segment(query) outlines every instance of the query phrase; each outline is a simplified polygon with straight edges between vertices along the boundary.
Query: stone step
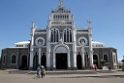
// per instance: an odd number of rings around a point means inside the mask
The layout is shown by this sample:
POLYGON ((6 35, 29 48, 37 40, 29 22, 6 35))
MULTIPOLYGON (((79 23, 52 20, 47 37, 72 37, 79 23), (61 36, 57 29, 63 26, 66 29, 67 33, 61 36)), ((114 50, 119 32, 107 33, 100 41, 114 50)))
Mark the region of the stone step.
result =
MULTIPOLYGON (((95 71, 91 70, 55 70, 53 71, 46 71, 46 74, 49 75, 63 74, 91 74, 104 73, 112 73, 116 71, 103 70, 99 70, 95 71)), ((24 70, 9 70, 6 72, 13 74, 36 74, 37 72, 38 71, 24 70)))
MULTIPOLYGON (((98 72, 92 71, 85 71, 81 70, 83 71, 46 71, 46 74, 49 75, 64 74, 96 74, 98 72)), ((34 71, 30 71, 30 72, 27 73, 29 74, 36 74, 38 72, 34 71)))

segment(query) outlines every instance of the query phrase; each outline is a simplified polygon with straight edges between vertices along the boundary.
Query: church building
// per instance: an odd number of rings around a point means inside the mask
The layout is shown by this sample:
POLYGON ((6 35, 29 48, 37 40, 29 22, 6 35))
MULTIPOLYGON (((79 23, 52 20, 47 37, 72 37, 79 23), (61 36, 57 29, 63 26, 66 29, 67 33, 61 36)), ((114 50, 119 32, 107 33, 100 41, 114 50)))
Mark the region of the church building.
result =
POLYGON ((106 47, 104 43, 95 41, 92 40, 92 29, 90 25, 92 23, 89 21, 87 21, 88 25, 86 28, 78 29, 78 27, 76 27, 74 17, 70 9, 66 9, 62 4, 62 0, 60 0, 60 4, 59 5, 56 9, 52 9, 48 19, 48 23, 46 28, 44 29, 39 29, 35 26, 35 22, 32 22, 31 33, 30 32, 31 40, 29 41, 19 42, 14 44, 15 46, 11 48, 5 48, 2 50, 1 63, 2 63, 1 67, 4 68, 10 68, 29 69, 36 69, 38 64, 44 65, 47 70, 64 69, 90 69, 93 65, 94 63, 97 64, 98 68, 100 68, 102 64, 100 62, 101 60, 105 60, 107 64, 111 65, 111 68, 116 69, 117 67, 117 51, 115 48, 111 47, 106 47))

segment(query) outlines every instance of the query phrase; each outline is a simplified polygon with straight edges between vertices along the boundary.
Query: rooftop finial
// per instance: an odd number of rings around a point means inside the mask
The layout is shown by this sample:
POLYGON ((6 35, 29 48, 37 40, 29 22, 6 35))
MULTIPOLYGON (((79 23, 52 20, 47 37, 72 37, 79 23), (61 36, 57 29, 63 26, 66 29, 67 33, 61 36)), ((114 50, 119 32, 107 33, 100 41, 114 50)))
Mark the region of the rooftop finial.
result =
POLYGON ((62 7, 62 4, 63 0, 59 0, 60 2, 60 7, 62 7))
POLYGON ((88 21, 87 19, 88 27, 90 27, 91 21, 88 21))
POLYGON ((32 27, 35 27, 35 21, 32 22, 32 27))

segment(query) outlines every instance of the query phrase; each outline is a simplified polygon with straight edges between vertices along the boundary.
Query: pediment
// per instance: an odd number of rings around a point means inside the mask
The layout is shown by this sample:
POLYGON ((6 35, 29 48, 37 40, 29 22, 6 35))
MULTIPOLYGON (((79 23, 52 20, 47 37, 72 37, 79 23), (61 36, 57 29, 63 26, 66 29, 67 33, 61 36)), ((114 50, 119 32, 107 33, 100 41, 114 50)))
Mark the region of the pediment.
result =
POLYGON ((62 46, 59 46, 56 50, 55 52, 58 53, 67 53, 68 52, 66 48, 62 46))

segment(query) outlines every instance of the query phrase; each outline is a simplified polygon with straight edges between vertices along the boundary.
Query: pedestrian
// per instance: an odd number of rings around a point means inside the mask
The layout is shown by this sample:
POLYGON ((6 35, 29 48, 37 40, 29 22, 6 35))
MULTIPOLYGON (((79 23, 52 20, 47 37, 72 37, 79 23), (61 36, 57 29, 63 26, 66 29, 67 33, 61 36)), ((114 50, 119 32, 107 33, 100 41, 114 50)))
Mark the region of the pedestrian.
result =
POLYGON ((95 67, 94 69, 94 64, 93 64, 92 68, 94 71, 95 67))
POLYGON ((40 78, 41 71, 40 66, 41 65, 38 65, 37 70, 37 77, 40 78))
POLYGON ((111 70, 111 66, 109 64, 108 69, 111 70))
POLYGON ((45 72, 45 68, 42 64, 40 67, 41 71, 41 76, 42 78, 45 77, 46 71, 45 72))
POLYGON ((95 63, 94 66, 95 72, 97 69, 97 65, 95 63))

